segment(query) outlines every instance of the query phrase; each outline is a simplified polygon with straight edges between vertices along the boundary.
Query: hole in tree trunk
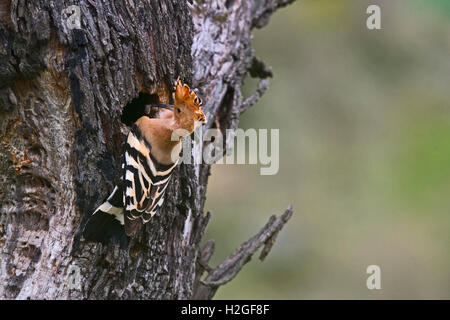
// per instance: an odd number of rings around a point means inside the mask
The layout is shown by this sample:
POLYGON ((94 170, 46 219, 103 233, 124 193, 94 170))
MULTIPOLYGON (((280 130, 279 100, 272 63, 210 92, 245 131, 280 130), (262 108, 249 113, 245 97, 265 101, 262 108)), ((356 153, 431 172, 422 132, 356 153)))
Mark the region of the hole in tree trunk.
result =
POLYGON ((121 121, 128 126, 131 126, 138 119, 145 114, 145 109, 146 105, 152 104, 154 103, 158 104, 160 102, 157 94, 149 94, 140 92, 138 97, 134 99, 129 103, 125 106, 122 112, 121 121))

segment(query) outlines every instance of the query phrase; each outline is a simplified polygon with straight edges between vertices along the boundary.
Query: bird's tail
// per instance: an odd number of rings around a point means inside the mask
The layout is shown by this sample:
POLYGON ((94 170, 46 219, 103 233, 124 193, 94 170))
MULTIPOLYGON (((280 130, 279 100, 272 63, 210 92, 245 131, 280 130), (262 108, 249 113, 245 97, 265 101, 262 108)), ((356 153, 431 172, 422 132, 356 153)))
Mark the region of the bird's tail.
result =
POLYGON ((115 243, 120 244, 121 247, 127 247, 129 239, 125 234, 124 223, 123 196, 123 192, 120 188, 116 186, 111 194, 102 205, 99 206, 87 221, 82 234, 85 240, 89 241, 100 242, 106 244, 111 240, 115 243))

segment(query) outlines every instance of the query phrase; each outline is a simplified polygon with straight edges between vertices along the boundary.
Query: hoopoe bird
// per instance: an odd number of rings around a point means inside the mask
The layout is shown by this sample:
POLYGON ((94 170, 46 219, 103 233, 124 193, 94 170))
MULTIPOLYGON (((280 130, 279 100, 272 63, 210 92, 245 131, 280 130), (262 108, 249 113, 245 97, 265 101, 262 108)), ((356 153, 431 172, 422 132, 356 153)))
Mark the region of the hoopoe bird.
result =
POLYGON ((201 107, 202 101, 186 84, 182 84, 179 77, 174 86, 173 98, 174 102, 173 106, 159 104, 158 107, 167 107, 171 109, 160 112, 158 118, 151 118, 147 116, 140 117, 131 128, 125 143, 122 167, 123 173, 122 180, 114 189, 106 201, 99 206, 89 218, 82 233, 85 240, 106 243, 111 239, 121 244, 126 244, 130 236, 134 236, 141 225, 146 223, 156 214, 163 204, 165 192, 169 183, 174 169, 177 165, 182 147, 181 138, 190 135, 196 127, 206 122, 206 117, 201 107))

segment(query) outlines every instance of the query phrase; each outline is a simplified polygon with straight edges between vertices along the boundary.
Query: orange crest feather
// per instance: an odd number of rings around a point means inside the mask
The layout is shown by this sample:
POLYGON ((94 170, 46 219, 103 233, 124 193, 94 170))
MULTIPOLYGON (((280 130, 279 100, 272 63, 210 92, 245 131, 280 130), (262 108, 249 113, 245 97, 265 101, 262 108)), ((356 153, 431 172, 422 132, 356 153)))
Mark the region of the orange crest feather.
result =
POLYGON ((174 85, 174 99, 176 104, 183 104, 192 108, 195 110, 202 110, 201 108, 202 102, 195 92, 190 90, 189 86, 186 84, 182 84, 180 80, 180 77, 178 77, 174 85))

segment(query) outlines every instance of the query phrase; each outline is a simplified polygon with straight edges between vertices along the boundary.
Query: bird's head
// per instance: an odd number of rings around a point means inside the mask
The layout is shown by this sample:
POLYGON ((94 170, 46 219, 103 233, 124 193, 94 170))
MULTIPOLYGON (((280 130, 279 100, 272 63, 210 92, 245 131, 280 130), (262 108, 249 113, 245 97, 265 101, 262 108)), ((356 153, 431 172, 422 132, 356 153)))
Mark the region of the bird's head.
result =
POLYGON ((206 118, 205 114, 201 108, 202 102, 195 92, 190 90, 189 86, 181 83, 179 76, 174 85, 174 91, 173 95, 174 101, 174 117, 180 128, 188 132, 186 134, 191 134, 197 126, 206 123, 206 118))

